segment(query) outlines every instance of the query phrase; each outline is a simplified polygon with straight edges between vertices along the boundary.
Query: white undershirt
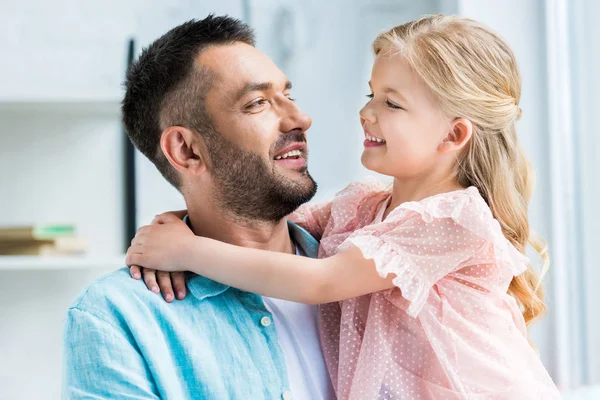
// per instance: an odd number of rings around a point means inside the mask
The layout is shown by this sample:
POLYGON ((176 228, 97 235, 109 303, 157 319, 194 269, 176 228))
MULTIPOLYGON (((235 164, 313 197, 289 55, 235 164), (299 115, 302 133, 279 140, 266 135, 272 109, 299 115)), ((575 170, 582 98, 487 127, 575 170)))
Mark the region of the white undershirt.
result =
POLYGON ((292 398, 296 400, 323 400, 336 399, 327 370, 320 345, 318 330, 318 313, 317 306, 298 303, 262 296, 266 308, 273 316, 279 344, 284 354, 292 398))

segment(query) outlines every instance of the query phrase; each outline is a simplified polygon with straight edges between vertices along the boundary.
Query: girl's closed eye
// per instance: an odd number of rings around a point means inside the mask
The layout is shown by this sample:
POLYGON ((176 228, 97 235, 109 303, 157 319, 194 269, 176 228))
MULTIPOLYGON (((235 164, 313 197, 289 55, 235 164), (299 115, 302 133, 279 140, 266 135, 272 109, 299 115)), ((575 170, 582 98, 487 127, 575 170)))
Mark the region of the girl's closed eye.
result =
POLYGON ((388 108, 393 109, 403 109, 403 108, 395 104, 388 100, 386 100, 386 104, 388 108))
MULTIPOLYGON (((385 101, 387 107, 391 109, 401 109, 403 110, 404 108, 388 100, 385 101)), ((365 96, 369 99, 368 103, 369 102, 374 98, 374 94, 372 93, 369 94, 365 96)))

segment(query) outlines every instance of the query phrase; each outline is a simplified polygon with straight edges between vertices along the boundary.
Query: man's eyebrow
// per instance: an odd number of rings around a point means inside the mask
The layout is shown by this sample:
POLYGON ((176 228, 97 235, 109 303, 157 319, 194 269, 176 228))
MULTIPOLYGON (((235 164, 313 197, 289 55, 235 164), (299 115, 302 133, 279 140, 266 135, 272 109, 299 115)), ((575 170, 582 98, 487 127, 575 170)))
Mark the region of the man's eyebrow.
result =
MULTIPOLYGON (((273 89, 273 84, 269 82, 264 82, 262 83, 250 83, 244 86, 237 94, 236 99, 240 99, 247 94, 254 91, 265 91, 273 89)), ((292 83, 287 80, 285 85, 284 90, 290 90, 292 87, 292 83)))

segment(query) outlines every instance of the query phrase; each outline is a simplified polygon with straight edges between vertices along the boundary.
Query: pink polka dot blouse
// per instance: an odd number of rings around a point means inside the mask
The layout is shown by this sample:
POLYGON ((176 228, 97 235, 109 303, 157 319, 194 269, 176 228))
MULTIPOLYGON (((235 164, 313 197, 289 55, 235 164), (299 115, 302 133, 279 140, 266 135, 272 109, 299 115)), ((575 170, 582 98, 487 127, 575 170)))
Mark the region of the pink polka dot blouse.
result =
POLYGON ((528 342, 525 323, 516 301, 506 293, 512 278, 526 270, 528 260, 503 235, 487 204, 474 187, 433 196, 418 202, 406 202, 381 219, 390 200, 390 191, 373 178, 352 184, 337 194, 333 201, 322 206, 304 205, 291 218, 321 240, 319 258, 329 257, 352 246, 358 247, 366 258, 373 259, 382 279, 392 274, 395 288, 335 303, 320 305, 321 340, 327 366, 339 400, 411 399, 553 399, 561 397, 535 351, 528 342))

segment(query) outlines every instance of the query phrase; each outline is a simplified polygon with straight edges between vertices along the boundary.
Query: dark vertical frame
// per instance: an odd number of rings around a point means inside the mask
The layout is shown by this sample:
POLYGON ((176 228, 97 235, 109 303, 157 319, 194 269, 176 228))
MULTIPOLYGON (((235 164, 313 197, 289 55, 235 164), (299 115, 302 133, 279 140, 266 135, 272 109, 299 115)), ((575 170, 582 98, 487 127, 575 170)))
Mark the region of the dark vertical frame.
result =
MULTIPOLYGON (((136 232, 137 227, 136 214, 136 182, 135 159, 135 148, 129 139, 125 131, 125 127, 123 125, 123 152, 124 160, 123 164, 124 168, 124 218, 125 224, 124 251, 126 252, 136 232)), ((128 45, 126 73, 133 62, 135 55, 135 40, 130 38, 128 45)))

